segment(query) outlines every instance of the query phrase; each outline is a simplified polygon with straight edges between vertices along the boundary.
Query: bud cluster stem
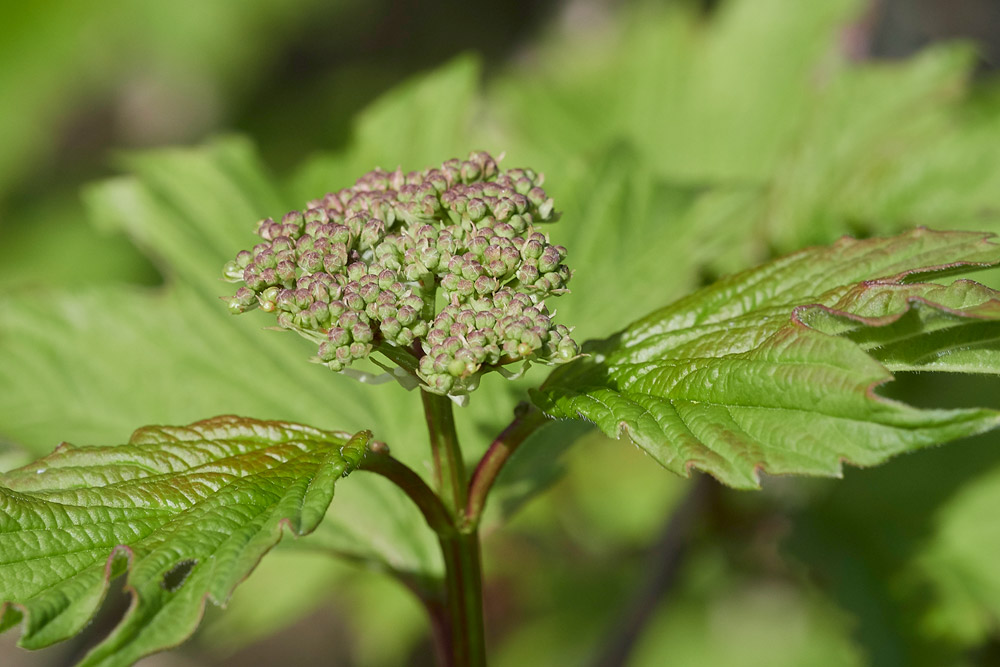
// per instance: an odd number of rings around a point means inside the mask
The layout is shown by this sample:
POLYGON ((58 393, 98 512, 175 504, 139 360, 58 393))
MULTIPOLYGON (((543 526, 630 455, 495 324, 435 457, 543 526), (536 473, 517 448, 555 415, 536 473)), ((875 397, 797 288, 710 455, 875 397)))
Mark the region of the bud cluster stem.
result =
POLYGON ((448 397, 421 390, 422 398, 433 460, 435 484, 444 502, 458 519, 463 513, 467 502, 467 478, 465 466, 455 427, 452 400, 448 397))

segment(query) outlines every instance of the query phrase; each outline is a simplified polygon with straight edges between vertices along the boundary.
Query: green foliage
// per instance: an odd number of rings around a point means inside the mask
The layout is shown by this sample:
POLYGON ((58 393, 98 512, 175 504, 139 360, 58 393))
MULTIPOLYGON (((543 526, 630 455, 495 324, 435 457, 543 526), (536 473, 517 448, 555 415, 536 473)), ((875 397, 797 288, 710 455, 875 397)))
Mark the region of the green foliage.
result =
POLYGON ((3 506, 0 571, 7 600, 0 621, 5 629, 24 619, 23 647, 38 648, 77 634, 91 618, 104 597, 111 579, 125 572, 135 602, 117 629, 82 661, 83 665, 129 665, 142 656, 183 642, 200 620, 206 600, 225 605, 235 586, 250 573, 262 556, 281 539, 283 526, 296 535, 311 533, 322 519, 332 499, 336 481, 356 468, 364 455, 370 433, 326 432, 294 424, 221 416, 184 427, 147 427, 137 431, 126 446, 77 448, 66 443, 49 456, 0 477, 3 506))
POLYGON ((686 476, 692 468, 707 471, 728 485, 745 488, 759 486, 759 473, 841 475, 841 462, 870 466, 900 452, 984 431, 1000 423, 1000 415, 990 410, 919 410, 877 396, 875 388, 893 378, 889 369, 958 370, 997 374, 998 294, 976 283, 961 281, 947 287, 930 283, 907 283, 914 276, 941 274, 1000 263, 1000 248, 979 235, 918 230, 898 237, 860 241, 845 238, 830 248, 812 248, 723 280, 646 317, 613 336, 585 347, 587 356, 556 371, 533 397, 550 416, 591 420, 611 437, 626 435, 668 469, 686 476))
MULTIPOLYGON (((951 274, 951 262, 995 264, 1000 254, 982 235, 922 233, 815 248, 724 280, 663 308, 707 281, 809 244, 831 243, 843 234, 891 236, 916 223, 951 229, 998 229, 997 96, 969 79, 970 49, 940 46, 910 60, 887 64, 853 63, 839 52, 840 31, 859 3, 729 0, 709 17, 680 4, 632 9, 593 29, 550 35, 525 53, 524 64, 491 69, 482 93, 479 59, 463 56, 386 94, 355 119, 347 146, 306 160, 285 183, 265 171, 249 142, 227 138, 200 148, 146 151, 121 160, 128 174, 86 189, 90 217, 102 231, 125 232, 163 271, 164 286, 83 285, 93 277, 143 270, 130 258, 79 268, 80 257, 106 249, 84 230, 70 227, 81 215, 62 200, 32 209, 31 216, 60 219, 62 232, 45 235, 45 258, 21 252, 53 226, 25 233, 5 250, 0 282, 67 285, 0 295, 0 455, 6 466, 49 450, 56 441, 115 442, 139 423, 186 423, 209 414, 232 413, 376 433, 399 459, 430 480, 432 465, 415 431, 424 418, 399 386, 366 389, 301 360, 316 350, 293 336, 254 330, 269 323, 257 313, 234 319, 226 314, 216 267, 253 242, 253 222, 350 184, 371 167, 415 169, 479 147, 540 170, 566 221, 551 236, 566 247, 576 272, 558 313, 579 341, 637 321, 549 379, 534 397, 560 419, 527 439, 498 478, 482 528, 493 530, 546 487, 556 487, 526 518, 488 540, 487 568, 522 627, 499 633, 495 652, 501 664, 563 661, 595 651, 627 588, 643 586, 637 548, 686 484, 661 477, 586 425, 591 420, 612 438, 624 434, 682 476, 701 468, 736 487, 755 487, 760 472, 840 476, 842 460, 861 465, 994 426, 998 416, 991 409, 911 407, 914 398, 969 394, 948 373, 996 374, 999 325, 994 292, 972 282, 924 283, 951 274), (925 370, 923 390, 894 397, 893 373, 925 370)), ((679 585, 639 641, 636 665, 673 660, 743 665, 748 650, 775 664, 942 663, 996 638, 998 563, 989 511, 997 496, 995 438, 924 453, 879 470, 847 472, 841 487, 767 479, 756 521, 783 524, 787 533, 766 533, 766 558, 725 557, 725 541, 753 541, 731 517, 713 515, 679 585), (820 574, 814 589, 802 573, 820 574)), ((435 587, 445 569, 434 536, 405 494, 382 478, 353 477, 311 536, 280 544, 287 557, 247 583, 242 611, 219 624, 249 642, 310 612, 327 591, 366 611, 351 621, 359 634, 378 613, 382 592, 344 569, 298 568, 304 552, 331 554, 391 574, 418 591, 435 587), (302 578, 272 607, 260 604, 288 567, 302 578)), ((1 105, 0 191, 50 140, 25 130, 59 102, 110 82, 46 75, 35 91, 24 86, 47 61, 69 63, 79 22, 68 6, 62 21, 47 23, 25 8, 0 59, 31 43, 37 56, 0 76, 24 93, 1 105)), ((196 26, 166 10, 131 9, 133 18, 160 24, 151 53, 182 43, 195 55, 212 43, 210 78, 234 91, 261 60, 260 35, 285 13, 261 8, 237 21, 239 40, 212 37, 232 16, 208 7, 196 26)), ((544 378, 536 369, 512 384, 484 382, 458 424, 469 462, 506 422, 515 401, 544 378)), ((103 568, 114 538, 90 566, 89 596, 39 631, 29 614, 25 643, 70 633, 99 603, 107 584, 103 568)), ((367 637, 359 654, 389 665, 404 661, 419 628, 404 608, 397 643, 367 637)), ((179 590, 165 592, 149 567, 142 604, 212 590, 195 569, 179 590)), ((743 496, 723 493, 713 509, 744 503, 743 496)), ((982 404, 991 387, 963 405, 982 404)))

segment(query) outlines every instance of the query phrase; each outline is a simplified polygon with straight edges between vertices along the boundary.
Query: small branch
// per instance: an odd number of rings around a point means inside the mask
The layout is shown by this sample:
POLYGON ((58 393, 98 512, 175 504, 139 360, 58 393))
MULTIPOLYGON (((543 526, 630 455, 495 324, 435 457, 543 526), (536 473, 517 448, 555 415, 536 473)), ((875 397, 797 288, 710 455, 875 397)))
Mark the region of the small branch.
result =
POLYGON ((371 449, 367 452, 358 469, 378 474, 390 480, 406 493, 419 509, 430 527, 437 535, 447 535, 457 532, 452 517, 439 498, 420 476, 407 466, 388 454, 388 450, 383 443, 373 443, 371 449))
POLYGON ((497 437, 488 448, 474 471, 470 482, 464 519, 467 526, 477 526, 485 506, 488 494, 505 463, 520 445, 526 439, 547 420, 541 411, 529 405, 520 404, 515 412, 515 418, 497 437))
POLYGON ((466 469, 455 428, 452 401, 447 397, 420 390, 422 398, 434 464, 435 482, 446 505, 458 516, 466 504, 466 469))
POLYGON ((381 341, 374 349, 391 361, 412 375, 416 375, 418 361, 412 352, 406 348, 403 348, 381 341))
POLYGON ((635 644, 663 598, 668 595, 676 580, 678 571, 686 551, 691 533, 707 503, 709 492, 715 483, 708 475, 699 474, 692 484, 687 494, 673 512, 668 520, 660 537, 649 553, 645 571, 650 575, 642 581, 631 599, 617 616, 617 622, 609 633, 595 659, 590 663, 591 667, 610 667, 626 664, 635 644))

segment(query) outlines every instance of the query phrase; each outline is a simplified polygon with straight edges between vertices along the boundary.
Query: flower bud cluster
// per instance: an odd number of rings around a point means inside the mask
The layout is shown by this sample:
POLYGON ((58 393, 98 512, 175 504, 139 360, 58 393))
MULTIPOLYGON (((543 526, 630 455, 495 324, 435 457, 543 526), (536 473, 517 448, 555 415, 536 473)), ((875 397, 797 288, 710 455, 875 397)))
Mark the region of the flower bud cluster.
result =
POLYGON ((543 300, 565 293, 572 272, 565 266, 566 249, 552 244, 537 225, 557 220, 552 201, 541 187, 542 177, 527 168, 502 171, 489 153, 475 152, 466 160, 449 160, 438 167, 416 172, 372 170, 353 186, 309 202, 305 211, 292 211, 278 221, 268 218, 257 224, 262 242, 240 253, 223 270, 229 281, 243 283, 228 304, 234 314, 257 308, 276 313, 278 324, 317 342, 319 360, 338 372, 386 345, 404 349, 416 359, 413 371, 428 390, 443 394, 461 394, 476 386, 480 373, 516 362, 560 363, 579 354, 568 328, 554 323, 543 300))

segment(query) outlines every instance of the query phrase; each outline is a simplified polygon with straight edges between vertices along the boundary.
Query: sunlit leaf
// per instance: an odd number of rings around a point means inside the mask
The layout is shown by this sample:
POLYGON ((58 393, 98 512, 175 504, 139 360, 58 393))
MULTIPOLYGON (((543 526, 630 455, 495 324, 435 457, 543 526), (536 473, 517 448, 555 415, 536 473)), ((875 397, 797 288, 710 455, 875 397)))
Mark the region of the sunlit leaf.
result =
POLYGON ((692 468, 708 471, 729 486, 757 487, 760 473, 840 475, 842 462, 870 466, 901 452, 987 430, 1000 423, 1000 415, 990 409, 922 410, 877 396, 874 389, 893 378, 889 369, 964 370, 996 374, 1000 307, 997 293, 965 280, 947 286, 906 281, 932 274, 945 274, 1000 263, 1000 248, 979 234, 918 230, 898 237, 860 241, 844 238, 833 246, 811 248, 723 280, 646 317, 613 336, 584 347, 587 356, 557 370, 533 397, 553 417, 591 420, 610 436, 627 435, 668 469, 686 476, 692 468))
POLYGON ((297 536, 311 532, 327 513, 336 481, 356 468, 364 454, 370 433, 327 432, 300 425, 227 416, 201 421, 186 427, 148 427, 138 430, 127 445, 107 447, 74 447, 65 443, 51 455, 1 476, 0 578, 4 583, 2 629, 24 620, 22 647, 40 648, 78 633, 96 612, 112 578, 128 570, 127 585, 135 598, 129 612, 111 635, 89 653, 82 665, 127 665, 147 654, 176 645, 192 633, 200 620, 206 600, 222 605, 265 553, 281 539, 284 526, 297 536))

